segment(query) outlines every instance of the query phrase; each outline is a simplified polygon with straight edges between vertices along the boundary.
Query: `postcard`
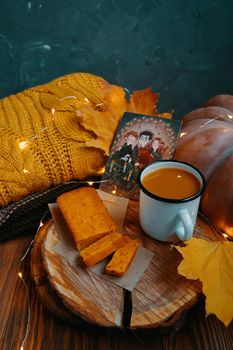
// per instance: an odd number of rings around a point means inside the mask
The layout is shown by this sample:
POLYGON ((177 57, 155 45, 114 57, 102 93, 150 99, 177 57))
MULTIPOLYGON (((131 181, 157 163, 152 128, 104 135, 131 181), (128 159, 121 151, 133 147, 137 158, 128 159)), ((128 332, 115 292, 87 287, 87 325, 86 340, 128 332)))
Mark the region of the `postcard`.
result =
POLYGON ((120 123, 111 147, 110 153, 102 179, 103 181, 100 186, 100 190, 107 192, 116 194, 128 198, 137 200, 139 195, 138 180, 138 175, 141 169, 146 165, 154 161, 172 158, 175 150, 176 142, 180 132, 181 124, 180 120, 149 116, 140 114, 125 112, 120 123))

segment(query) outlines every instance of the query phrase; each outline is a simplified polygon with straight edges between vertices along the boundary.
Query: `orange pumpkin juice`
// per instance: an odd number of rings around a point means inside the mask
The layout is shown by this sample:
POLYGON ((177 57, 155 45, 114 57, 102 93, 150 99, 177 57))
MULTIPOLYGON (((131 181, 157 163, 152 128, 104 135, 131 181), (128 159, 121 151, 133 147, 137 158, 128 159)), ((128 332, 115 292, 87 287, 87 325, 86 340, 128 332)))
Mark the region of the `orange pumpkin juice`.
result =
POLYGON ((185 170, 176 168, 163 168, 161 169, 155 170, 148 174, 142 179, 142 183, 145 188, 151 193, 155 195, 163 198, 172 199, 182 199, 193 196, 199 191, 201 187, 200 183, 196 177, 191 173, 185 170))

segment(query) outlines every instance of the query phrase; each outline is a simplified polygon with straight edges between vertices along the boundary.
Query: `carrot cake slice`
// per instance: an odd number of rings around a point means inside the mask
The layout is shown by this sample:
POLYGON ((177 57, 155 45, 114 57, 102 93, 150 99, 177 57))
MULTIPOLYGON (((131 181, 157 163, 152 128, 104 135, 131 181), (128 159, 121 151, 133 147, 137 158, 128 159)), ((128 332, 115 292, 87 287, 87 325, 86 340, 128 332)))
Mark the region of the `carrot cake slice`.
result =
POLYGON ((105 273, 112 275, 121 277, 122 276, 126 273, 135 255, 139 245, 139 241, 135 239, 132 239, 128 237, 124 237, 125 239, 125 243, 123 246, 116 250, 111 260, 107 265, 105 269, 105 273))
POLYGON ((80 251, 80 255, 83 260, 84 263, 87 267, 91 267, 105 258, 111 254, 115 251, 126 242, 125 241, 123 234, 117 232, 113 232, 103 237, 89 246, 84 249, 80 251))
POLYGON ((116 230, 117 226, 105 206, 102 200, 95 189, 91 187, 84 187, 62 194, 57 198, 57 202, 61 211, 74 239, 77 249, 81 250, 107 234, 116 230))

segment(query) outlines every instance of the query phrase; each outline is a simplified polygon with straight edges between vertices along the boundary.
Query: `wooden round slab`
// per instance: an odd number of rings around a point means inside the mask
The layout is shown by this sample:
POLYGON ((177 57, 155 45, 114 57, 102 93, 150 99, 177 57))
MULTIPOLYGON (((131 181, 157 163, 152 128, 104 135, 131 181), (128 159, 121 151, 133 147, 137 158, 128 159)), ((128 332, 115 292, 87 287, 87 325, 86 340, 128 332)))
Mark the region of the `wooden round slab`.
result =
MULTIPOLYGON (((184 310, 188 310, 195 303, 201 295, 201 284, 197 281, 189 280, 178 274, 177 268, 182 258, 176 249, 170 244, 156 241, 143 233, 138 221, 138 202, 130 201, 125 218, 124 230, 130 235, 141 239, 144 247, 155 253, 154 258, 133 290, 130 301, 128 293, 125 294, 122 288, 104 279, 92 272, 80 266, 76 268, 71 267, 66 259, 55 252, 53 248, 58 241, 58 236, 54 224, 50 223, 37 235, 32 255, 32 275, 38 287, 38 271, 33 266, 37 265, 36 259, 39 250, 43 257, 43 265, 40 265, 40 273, 45 279, 44 270, 49 280, 49 285, 43 285, 43 293, 38 294, 42 299, 56 315, 73 322, 80 317, 89 323, 103 327, 121 328, 125 325, 129 326, 132 330, 167 327, 175 324, 182 314, 184 310), (57 299, 54 307, 49 301, 54 293, 57 299), (131 305, 131 315, 127 313, 131 305), (37 246, 37 255, 34 251, 37 246)), ((217 240, 215 232, 199 218, 195 227, 195 236, 217 240)))
MULTIPOLYGON (((167 327, 175 324, 181 316, 183 312, 195 304, 201 295, 202 287, 200 281, 189 280, 178 274, 177 269, 182 259, 181 254, 176 250, 172 244, 160 242, 153 239, 144 233, 141 228, 139 222, 139 203, 131 201, 128 207, 124 229, 131 235, 137 236, 141 238, 143 242, 143 246, 155 253, 154 257, 149 266, 144 273, 140 280, 136 285, 131 295, 132 301, 132 311, 130 321, 130 329, 167 327)), ((194 232, 194 236, 212 240, 216 240, 221 238, 202 220, 198 217, 194 232)))
POLYGON ((83 320, 79 317, 77 317, 68 309, 65 306, 57 295, 55 291, 52 287, 47 277, 47 273, 44 267, 42 259, 42 243, 45 236, 49 227, 49 226, 53 225, 52 218, 43 224, 35 238, 33 247, 31 251, 30 268, 31 275, 35 283, 35 287, 37 294, 44 306, 60 319, 75 325, 82 324, 83 320))
POLYGON ((53 248, 58 241, 58 235, 54 225, 52 223, 48 228, 42 244, 42 253, 45 270, 46 270, 50 283, 67 308, 90 323, 103 327, 122 327, 122 319, 124 303, 124 290, 116 285, 108 281, 103 279, 94 273, 80 266, 73 268, 65 258, 53 251, 53 248))

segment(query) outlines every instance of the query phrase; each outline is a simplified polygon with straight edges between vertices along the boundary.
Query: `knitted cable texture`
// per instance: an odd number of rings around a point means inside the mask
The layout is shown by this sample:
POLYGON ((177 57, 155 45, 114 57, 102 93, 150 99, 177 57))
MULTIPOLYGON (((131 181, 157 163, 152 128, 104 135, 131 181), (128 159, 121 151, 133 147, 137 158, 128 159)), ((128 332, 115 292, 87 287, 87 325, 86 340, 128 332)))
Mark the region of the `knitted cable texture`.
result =
POLYGON ((75 179, 83 179, 89 176, 95 176, 104 164, 112 139, 120 118, 126 108, 125 106, 124 89, 108 83, 102 78, 85 73, 76 73, 61 77, 47 84, 32 88, 0 100, 0 206, 4 206, 13 201, 19 200, 29 194, 75 179))
POLYGON ((75 73, 58 78, 47 84, 31 88, 19 93, 7 97, 0 100, 0 206, 6 206, 35 193, 49 189, 74 179, 80 180, 98 175, 106 161, 112 141, 120 119, 125 111, 170 118, 171 113, 157 114, 156 107, 159 93, 154 93, 151 88, 133 92, 129 98, 125 99, 125 92, 123 88, 109 83, 100 77, 85 73, 75 73))

